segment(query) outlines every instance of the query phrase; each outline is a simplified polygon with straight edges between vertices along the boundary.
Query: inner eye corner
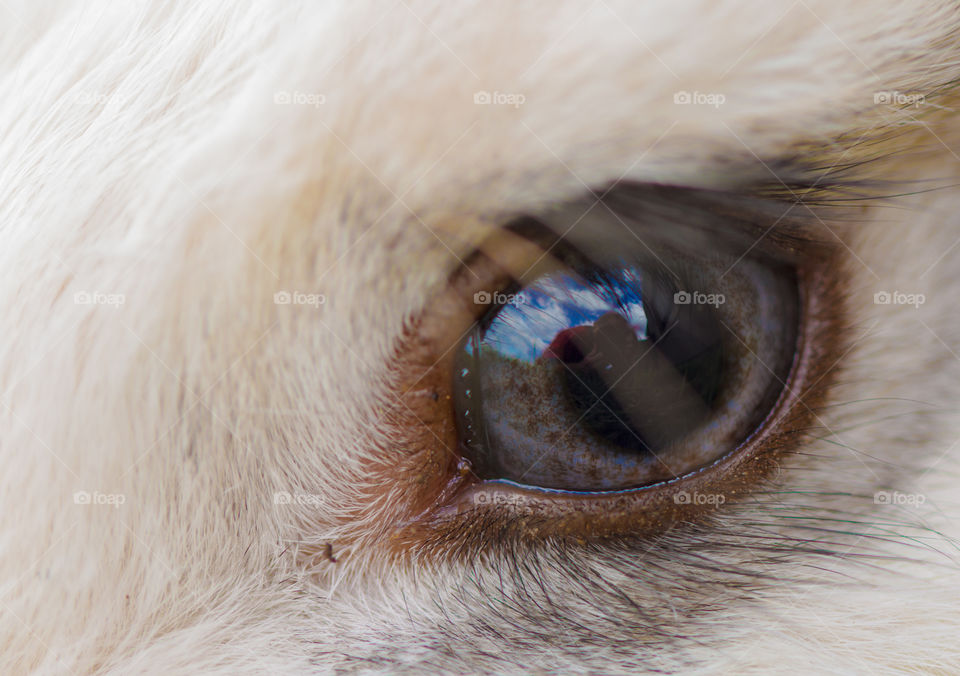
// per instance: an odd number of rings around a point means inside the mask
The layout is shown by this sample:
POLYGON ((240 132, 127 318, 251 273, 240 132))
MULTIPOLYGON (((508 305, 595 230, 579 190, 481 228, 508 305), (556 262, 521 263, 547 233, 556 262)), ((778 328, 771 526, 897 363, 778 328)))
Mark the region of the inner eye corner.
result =
MULTIPOLYGON (((485 268, 471 287, 487 305, 463 326, 467 334, 445 344, 450 408, 455 424, 448 450, 458 455, 458 480, 440 494, 417 527, 440 533, 465 519, 485 515, 518 534, 591 536, 626 535, 660 531, 740 498, 771 472, 778 458, 798 443, 796 431, 809 423, 819 397, 833 381, 824 360, 837 353, 839 314, 825 311, 831 291, 829 256, 793 256, 789 265, 773 260, 771 266, 784 280, 764 270, 762 257, 748 263, 758 269, 736 272, 738 285, 755 273, 755 299, 717 301, 722 292, 703 289, 682 289, 698 298, 645 298, 660 292, 643 270, 612 262, 596 279, 607 279, 605 286, 572 274, 558 282, 564 270, 552 265, 546 274, 513 276, 518 266, 546 248, 541 240, 521 255, 514 250, 516 231, 496 245, 480 249, 485 268), (731 374, 730 369, 750 357, 731 354, 738 342, 753 356, 753 366, 731 374), (786 331, 785 346, 771 345, 771 325, 786 331), (551 316, 551 308, 567 307, 578 297, 577 312, 551 316), (793 312, 774 316, 784 297, 792 296, 793 312), (670 327, 660 326, 666 307, 680 316, 670 327), (539 331, 525 334, 519 327, 532 325, 537 316, 539 331), (738 407, 747 413, 737 421, 730 417, 738 407), (776 377, 764 383, 762 367, 776 377), (497 258, 506 250, 509 263, 497 258)), ((697 252, 684 252, 688 259, 665 265, 682 282, 697 252)), ((557 238, 549 253, 561 262, 567 242, 557 238)), ((595 250, 586 260, 620 261, 625 251, 604 258, 595 250)))

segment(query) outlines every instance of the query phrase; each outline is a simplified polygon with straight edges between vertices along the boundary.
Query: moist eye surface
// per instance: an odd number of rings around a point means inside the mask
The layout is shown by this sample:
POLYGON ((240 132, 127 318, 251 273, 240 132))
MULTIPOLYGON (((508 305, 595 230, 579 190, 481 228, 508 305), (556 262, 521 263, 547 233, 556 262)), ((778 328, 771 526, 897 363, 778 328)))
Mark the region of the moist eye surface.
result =
POLYGON ((541 260, 502 289, 478 295, 477 302, 490 305, 456 349, 453 390, 461 452, 480 478, 564 491, 611 491, 638 488, 689 474, 732 452, 759 426, 774 405, 789 374, 797 342, 799 306, 796 277, 789 265, 763 254, 742 255, 742 245, 714 230, 708 233, 689 228, 690 237, 607 232, 569 233, 561 240, 540 237, 545 252, 541 260))

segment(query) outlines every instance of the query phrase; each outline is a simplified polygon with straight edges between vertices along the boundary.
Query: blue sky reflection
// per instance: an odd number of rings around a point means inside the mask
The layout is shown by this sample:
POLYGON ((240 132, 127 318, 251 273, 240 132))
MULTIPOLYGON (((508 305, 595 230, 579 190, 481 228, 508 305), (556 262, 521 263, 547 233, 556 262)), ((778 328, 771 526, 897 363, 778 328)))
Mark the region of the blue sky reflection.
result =
POLYGON ((516 294, 510 303, 502 307, 484 334, 482 343, 484 347, 494 349, 507 357, 532 361, 541 356, 556 335, 565 329, 591 324, 604 314, 617 312, 626 318, 640 339, 646 335, 647 320, 642 305, 640 276, 638 272, 624 268, 611 275, 609 283, 602 286, 587 281, 572 273, 556 273, 542 277, 516 294))

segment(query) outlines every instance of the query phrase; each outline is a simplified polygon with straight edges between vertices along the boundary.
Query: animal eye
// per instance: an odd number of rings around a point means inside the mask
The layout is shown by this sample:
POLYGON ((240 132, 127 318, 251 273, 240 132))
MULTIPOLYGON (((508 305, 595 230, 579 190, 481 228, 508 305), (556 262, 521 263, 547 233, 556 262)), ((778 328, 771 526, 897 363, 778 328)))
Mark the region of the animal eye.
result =
POLYGON ((537 216, 514 219, 481 242, 415 324, 401 353, 406 355, 401 385, 405 395, 398 422, 413 452, 402 469, 389 471, 410 487, 410 525, 399 537, 421 542, 423 534, 457 548, 515 537, 602 537, 656 532, 748 493, 777 469, 779 457, 794 446, 813 422, 844 344, 837 247, 811 221, 789 218, 789 205, 704 191, 636 185, 587 204, 562 205, 537 216))
POLYGON ((706 466, 735 449, 761 423, 780 395, 795 355, 799 311, 796 277, 790 267, 773 259, 756 256, 740 257, 721 240, 702 247, 703 234, 687 243, 650 237, 580 237, 571 232, 551 247, 548 260, 498 292, 477 297, 492 304, 458 347, 453 388, 461 451, 482 479, 509 481, 528 486, 569 491, 606 491, 636 488, 681 477, 706 466))

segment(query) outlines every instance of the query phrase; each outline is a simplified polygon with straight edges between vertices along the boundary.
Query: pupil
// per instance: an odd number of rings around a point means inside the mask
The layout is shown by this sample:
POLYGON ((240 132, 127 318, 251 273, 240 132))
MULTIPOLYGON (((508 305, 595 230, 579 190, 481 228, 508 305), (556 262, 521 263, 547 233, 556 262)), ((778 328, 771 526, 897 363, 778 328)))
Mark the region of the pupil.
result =
MULTIPOLYGON (((723 363, 718 327, 702 312, 686 310, 679 312, 673 326, 666 327, 665 333, 638 336, 624 317, 615 311, 604 314, 591 325, 561 332, 580 358, 575 360, 564 360, 563 380, 568 400, 586 428, 624 450, 649 454, 678 441, 692 428, 706 422, 719 389, 723 363)), ((658 303, 649 301, 644 307, 649 313, 658 303)), ((648 327, 659 326, 662 322, 648 321, 648 327)))

